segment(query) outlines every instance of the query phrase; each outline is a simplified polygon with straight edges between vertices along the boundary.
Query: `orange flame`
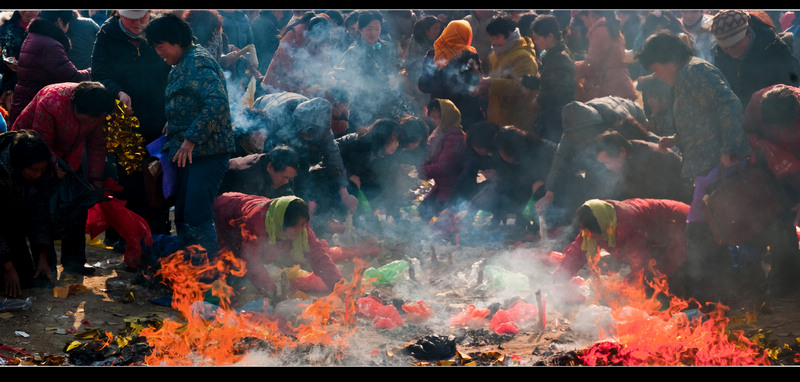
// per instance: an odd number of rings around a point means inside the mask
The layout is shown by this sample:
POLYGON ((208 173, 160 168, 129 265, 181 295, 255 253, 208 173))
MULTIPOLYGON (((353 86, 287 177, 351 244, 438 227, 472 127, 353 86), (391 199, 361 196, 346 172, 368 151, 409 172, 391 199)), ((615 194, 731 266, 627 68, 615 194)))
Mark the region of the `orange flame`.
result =
POLYGON ((146 328, 141 333, 152 347, 152 352, 144 361, 149 365, 171 366, 232 365, 242 362, 246 353, 242 348, 244 340, 250 338, 257 339, 271 346, 271 350, 278 353, 303 344, 322 344, 345 348, 350 334, 355 331, 355 306, 354 297, 362 293, 360 276, 363 266, 361 260, 355 259, 354 279, 351 283, 339 282, 329 296, 319 299, 306 308, 296 329, 268 314, 230 310, 230 299, 235 291, 225 283, 226 275, 244 276, 246 272, 245 263, 228 251, 221 251, 213 263, 208 260, 202 248, 191 247, 184 251, 179 251, 163 259, 158 273, 173 291, 173 308, 181 312, 186 321, 180 322, 167 319, 160 328, 146 328), (215 310, 212 319, 196 310, 197 303, 202 303, 207 290, 220 299, 219 308, 215 310), (212 284, 203 280, 216 279, 212 284))
POLYGON ((769 365, 767 352, 760 349, 740 331, 728 330, 729 319, 725 315, 728 307, 721 305, 709 305, 711 312, 704 312, 704 317, 690 320, 684 312, 692 303, 700 305, 695 299, 688 301, 670 294, 666 277, 655 269, 655 262, 651 260, 648 269, 654 276, 646 282, 642 272, 630 275, 623 281, 610 274, 603 275, 596 261, 590 262, 597 281, 595 298, 610 307, 615 320, 615 342, 601 342, 588 349, 580 358, 586 365, 665 366, 691 365, 710 366, 743 365, 769 365), (664 306, 663 299, 668 299, 668 306, 664 306), (646 290, 645 285, 653 290, 646 290))

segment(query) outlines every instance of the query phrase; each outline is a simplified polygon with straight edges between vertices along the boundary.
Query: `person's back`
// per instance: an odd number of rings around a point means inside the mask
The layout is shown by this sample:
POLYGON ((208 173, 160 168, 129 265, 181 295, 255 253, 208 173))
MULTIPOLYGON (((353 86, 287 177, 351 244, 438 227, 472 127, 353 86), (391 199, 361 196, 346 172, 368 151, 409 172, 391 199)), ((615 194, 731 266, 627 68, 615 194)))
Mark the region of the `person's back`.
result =
POLYGON ((580 14, 584 21, 589 23, 587 35, 589 42, 588 50, 584 59, 576 62, 576 78, 578 82, 578 88, 576 92, 576 99, 585 102, 594 98, 610 95, 615 95, 633 100, 637 97, 625 58, 624 38, 618 28, 618 21, 615 20, 612 12, 581 11, 580 14))
POLYGON ((96 36, 100 28, 98 24, 90 18, 86 17, 77 17, 70 22, 67 35, 70 39, 72 48, 68 51, 68 57, 78 69, 86 69, 90 67, 92 63, 92 52, 96 36))
POLYGON ((229 43, 235 46, 239 49, 243 48, 247 45, 253 43, 253 35, 249 19, 244 11, 236 10, 223 10, 218 12, 223 16, 223 31, 228 37, 229 43))
POLYGON ((677 200, 689 204, 692 198, 692 183, 681 175, 682 158, 672 150, 661 151, 656 143, 639 140, 631 140, 631 148, 627 154, 623 178, 623 184, 619 199, 642 198, 677 200))
MULTIPOLYGON (((78 70, 67 56, 70 46, 69 38, 57 25, 54 19, 61 20, 61 15, 49 15, 43 18, 43 12, 70 12, 66 11, 43 11, 38 18, 31 22, 28 28, 28 34, 23 43, 20 54, 17 72, 18 81, 14 91, 14 97, 9 115, 9 121, 13 122, 23 109, 34 97, 38 91, 47 85, 64 82, 78 82, 91 79, 90 69, 78 70)), ((71 17, 71 12, 69 16, 64 13, 64 17, 71 17)))
POLYGON ((282 28, 291 16, 290 11, 261 10, 258 15, 251 23, 251 28, 253 32, 253 37, 259 64, 258 68, 260 73, 266 73, 267 69, 278 46, 280 40, 279 35, 282 28), (282 16, 279 20, 276 16, 278 14, 282 16))

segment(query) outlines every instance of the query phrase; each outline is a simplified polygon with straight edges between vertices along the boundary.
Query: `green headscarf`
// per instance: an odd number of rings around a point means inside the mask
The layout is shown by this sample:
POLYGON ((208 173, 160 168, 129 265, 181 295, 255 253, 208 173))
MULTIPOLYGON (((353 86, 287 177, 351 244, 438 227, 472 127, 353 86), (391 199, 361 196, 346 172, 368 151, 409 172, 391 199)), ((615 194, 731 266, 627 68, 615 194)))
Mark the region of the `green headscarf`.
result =
MULTIPOLYGON (((592 199, 583 204, 589 207, 596 219, 602 231, 602 236, 608 243, 611 248, 616 247, 616 240, 617 218, 614 206, 605 201, 597 199, 592 199)), ((582 244, 581 249, 586 251, 587 260, 590 260, 598 252, 597 241, 586 234, 585 230, 581 230, 582 244)))
MULTIPOLYGON (((284 232, 283 228, 284 216, 286 209, 291 201, 301 198, 294 196, 283 196, 272 200, 266 214, 265 221, 265 229, 268 236, 268 243, 275 244, 278 239, 283 239, 284 232)), ((308 242, 308 233, 306 227, 301 232, 292 242, 292 258, 299 263, 304 261, 304 253, 310 249, 308 242)))

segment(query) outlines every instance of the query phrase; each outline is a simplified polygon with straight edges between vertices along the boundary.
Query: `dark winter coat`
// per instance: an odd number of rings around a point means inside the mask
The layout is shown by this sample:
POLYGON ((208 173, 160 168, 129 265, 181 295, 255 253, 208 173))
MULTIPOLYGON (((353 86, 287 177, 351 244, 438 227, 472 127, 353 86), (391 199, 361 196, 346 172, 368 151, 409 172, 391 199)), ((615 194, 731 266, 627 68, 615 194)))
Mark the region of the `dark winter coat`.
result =
POLYGON ((620 200, 636 198, 661 199, 668 199, 680 201, 686 203, 691 203, 693 190, 691 180, 681 176, 682 158, 673 151, 661 151, 656 143, 640 140, 631 140, 631 147, 626 156, 625 164, 622 171, 621 181, 617 196, 614 198, 620 200))
POLYGON ((770 85, 783 84, 794 86, 800 85, 800 64, 792 54, 792 50, 777 34, 772 28, 754 17, 750 17, 751 39, 751 44, 743 59, 737 60, 723 52, 721 48, 715 45, 713 49, 713 63, 723 74, 743 105, 748 103, 753 93, 770 85))
MULTIPOLYGON (((4 22, 0 27, 0 45, 1 49, 5 50, 4 54, 8 57, 18 58, 22 44, 26 35, 26 29, 20 25, 21 14, 15 10, 10 19, 4 22)), ((4 63, 0 67, 0 75, 2 75, 2 87, 0 87, 0 91, 13 90, 16 80, 16 73, 4 63)))
POLYGON ((25 255, 11 250, 16 247, 11 243, 21 238, 27 238, 30 242, 32 252, 37 253, 50 248, 52 244, 48 192, 48 180, 53 174, 52 167, 38 180, 34 182, 28 182, 22 176, 19 169, 14 169, 10 162, 10 143, 16 132, 8 132, 0 135, 0 216, 4 217, 0 222, 0 265, 25 255))
POLYGON ((561 108, 566 104, 575 100, 575 65, 568 49, 564 43, 560 43, 548 50, 542 58, 542 64, 540 68, 540 76, 536 87, 539 91, 536 101, 539 108, 534 125, 534 130, 541 136, 556 143, 560 140, 562 131, 561 124, 561 108))
POLYGON ((380 153, 375 151, 370 143, 360 137, 358 133, 350 133, 336 139, 335 140, 341 154, 345 170, 348 178, 352 175, 359 176, 362 188, 372 189, 377 187, 382 173, 380 167, 376 167, 383 161, 378 161, 380 153))
MULTIPOLYGON (((529 139, 526 150, 513 162, 500 161, 497 172, 499 188, 497 197, 501 200, 501 212, 520 213, 532 195, 532 185, 537 182, 545 182, 551 168, 556 149, 556 144, 550 141, 539 139, 529 139)), ((537 196, 544 192, 545 186, 537 189, 537 196)))
POLYGON ((282 92, 278 93, 267 94, 255 100, 253 108, 261 110, 269 122, 269 131, 264 144, 264 152, 268 152, 279 145, 287 145, 293 148, 300 157, 300 164, 295 182, 298 186, 294 192, 299 192, 302 187, 299 183, 308 175, 309 168, 319 163, 335 176, 335 180, 337 188, 344 188, 348 185, 339 147, 335 144, 331 127, 331 104, 323 98, 309 98, 297 93, 282 92), (308 140, 299 138, 304 130, 308 135, 308 140))
POLYGON ((293 191, 291 186, 291 182, 281 187, 275 188, 272 182, 272 179, 266 169, 269 162, 269 156, 265 153, 258 153, 242 157, 231 158, 229 164, 229 168, 223 179, 219 190, 218 195, 228 192, 239 192, 247 194, 263 196, 272 199, 282 196, 293 195, 293 191), (234 163, 238 163, 242 166, 235 166, 234 163))
POLYGON ((481 62, 478 54, 465 50, 461 56, 448 62, 446 66, 439 69, 433 62, 435 50, 429 50, 424 58, 422 71, 418 81, 418 89, 422 92, 430 95, 431 99, 446 99, 451 100, 461 113, 462 126, 467 130, 474 123, 485 120, 485 114, 481 106, 480 98, 469 94, 472 89, 478 85, 482 75, 481 62))
POLYGON ((78 70, 69 59, 67 55, 71 45, 65 33, 53 23, 40 19, 36 19, 29 25, 28 34, 21 48, 17 73, 18 81, 15 87, 13 102, 9 111, 9 121, 13 122, 29 102, 33 99, 37 92, 47 85, 63 82, 79 82, 91 79, 90 69, 78 70))
POLYGON ((170 67, 143 38, 131 38, 123 32, 119 24, 119 16, 110 18, 102 25, 97 37, 92 55, 92 78, 101 83, 116 97, 120 91, 127 93, 131 98, 133 112, 140 122, 140 130, 147 144, 161 135, 166 119, 164 112, 165 102, 165 92, 170 67))

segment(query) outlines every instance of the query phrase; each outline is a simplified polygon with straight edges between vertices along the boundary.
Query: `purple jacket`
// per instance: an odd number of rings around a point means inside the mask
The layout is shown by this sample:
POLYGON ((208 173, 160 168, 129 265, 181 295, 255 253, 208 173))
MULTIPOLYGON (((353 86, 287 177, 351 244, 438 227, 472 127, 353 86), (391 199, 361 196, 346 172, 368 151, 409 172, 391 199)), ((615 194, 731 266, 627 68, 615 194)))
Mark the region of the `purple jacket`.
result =
POLYGON ((35 96, 37 92, 47 85, 64 82, 79 82, 91 79, 90 69, 78 70, 68 57, 67 52, 70 48, 69 38, 55 25, 47 21, 37 19, 32 21, 28 29, 28 34, 21 47, 17 71, 18 81, 15 88, 13 101, 9 114, 9 121, 11 125, 24 108, 35 96))
POLYGON ((465 134, 461 131, 460 126, 450 128, 442 137, 431 137, 428 157, 421 169, 420 174, 424 179, 434 179, 434 186, 426 197, 434 197, 437 202, 446 202, 450 197, 462 171, 466 149, 465 134))

